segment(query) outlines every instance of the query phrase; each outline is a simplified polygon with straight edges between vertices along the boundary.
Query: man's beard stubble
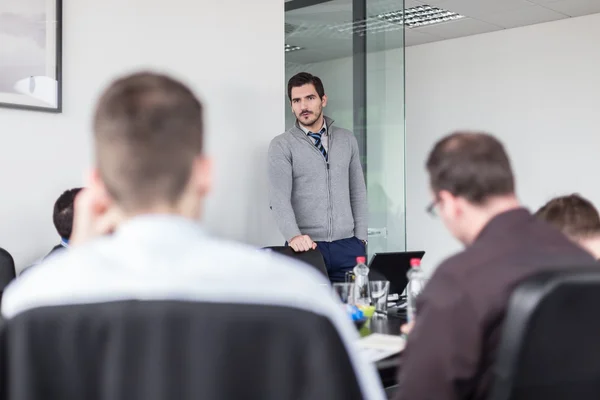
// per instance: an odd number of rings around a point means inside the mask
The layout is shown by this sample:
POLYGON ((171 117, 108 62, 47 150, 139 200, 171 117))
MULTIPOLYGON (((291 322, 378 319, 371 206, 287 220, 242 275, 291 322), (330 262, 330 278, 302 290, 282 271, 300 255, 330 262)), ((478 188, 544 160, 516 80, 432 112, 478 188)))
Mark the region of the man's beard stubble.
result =
POLYGON ((301 113, 299 118, 297 115, 297 119, 305 126, 311 126, 316 122, 318 121, 322 114, 322 112, 321 110, 318 114, 312 113, 312 114, 314 117, 314 119, 311 119, 307 121, 304 121, 302 118, 302 113, 301 113))

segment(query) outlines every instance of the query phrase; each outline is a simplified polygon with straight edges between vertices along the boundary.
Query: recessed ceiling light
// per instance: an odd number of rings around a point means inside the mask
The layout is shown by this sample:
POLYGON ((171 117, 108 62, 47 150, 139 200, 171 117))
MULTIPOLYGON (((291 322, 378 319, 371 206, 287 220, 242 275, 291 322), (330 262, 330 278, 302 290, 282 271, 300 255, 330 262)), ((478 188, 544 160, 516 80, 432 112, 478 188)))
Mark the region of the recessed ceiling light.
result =
POLYGON ((295 46, 287 44, 285 44, 285 52, 291 52, 296 51, 304 49, 303 48, 299 46, 295 46))
POLYGON ((421 26, 442 23, 466 17, 451 11, 438 8, 427 5, 421 5, 403 10, 391 11, 368 17, 367 19, 354 22, 350 22, 329 26, 329 30, 342 34, 356 34, 363 36, 366 34, 375 34, 383 32, 389 32, 397 30, 402 30, 404 27, 413 28, 421 26))
POLYGON ((403 10, 388 12, 377 15, 377 18, 384 21, 395 24, 403 25, 410 28, 441 23, 464 18, 465 16, 454 12, 436 7, 429 6, 424 4, 419 6, 413 7, 403 10))

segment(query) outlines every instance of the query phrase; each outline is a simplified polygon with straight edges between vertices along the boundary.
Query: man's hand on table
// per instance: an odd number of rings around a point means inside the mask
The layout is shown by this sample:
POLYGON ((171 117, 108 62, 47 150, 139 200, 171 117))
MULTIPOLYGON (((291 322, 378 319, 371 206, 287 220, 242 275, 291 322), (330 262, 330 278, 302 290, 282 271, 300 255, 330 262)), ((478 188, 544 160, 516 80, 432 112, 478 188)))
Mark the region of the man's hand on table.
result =
POLYGON ((408 323, 401 326, 401 330, 400 328, 402 334, 407 335, 411 332, 414 326, 414 321, 412 321, 408 323))

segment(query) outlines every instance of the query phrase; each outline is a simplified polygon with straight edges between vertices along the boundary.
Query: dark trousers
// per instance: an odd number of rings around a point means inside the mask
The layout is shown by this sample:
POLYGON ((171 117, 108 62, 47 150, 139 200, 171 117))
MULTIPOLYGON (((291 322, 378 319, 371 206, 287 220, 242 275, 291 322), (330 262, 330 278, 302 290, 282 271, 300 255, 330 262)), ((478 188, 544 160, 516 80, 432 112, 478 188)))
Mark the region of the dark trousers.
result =
POLYGON ((351 271, 356 264, 356 257, 365 256, 365 246, 358 238, 353 237, 330 242, 317 242, 317 248, 321 253, 324 259, 329 277, 331 282, 344 282, 346 272, 351 271))

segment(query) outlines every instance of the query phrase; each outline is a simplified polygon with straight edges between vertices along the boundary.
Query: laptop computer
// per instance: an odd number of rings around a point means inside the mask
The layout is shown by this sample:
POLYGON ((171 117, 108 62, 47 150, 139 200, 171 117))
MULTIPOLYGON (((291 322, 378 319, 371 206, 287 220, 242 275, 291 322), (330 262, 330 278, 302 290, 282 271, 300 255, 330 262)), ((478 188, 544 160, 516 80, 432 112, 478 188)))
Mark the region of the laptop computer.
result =
POLYGON ((407 285, 408 281, 407 274, 411 267, 410 260, 414 258, 422 259, 426 251, 410 251, 408 252, 375 253, 369 264, 369 280, 388 280, 390 283, 389 294, 397 293, 401 294, 407 285))

